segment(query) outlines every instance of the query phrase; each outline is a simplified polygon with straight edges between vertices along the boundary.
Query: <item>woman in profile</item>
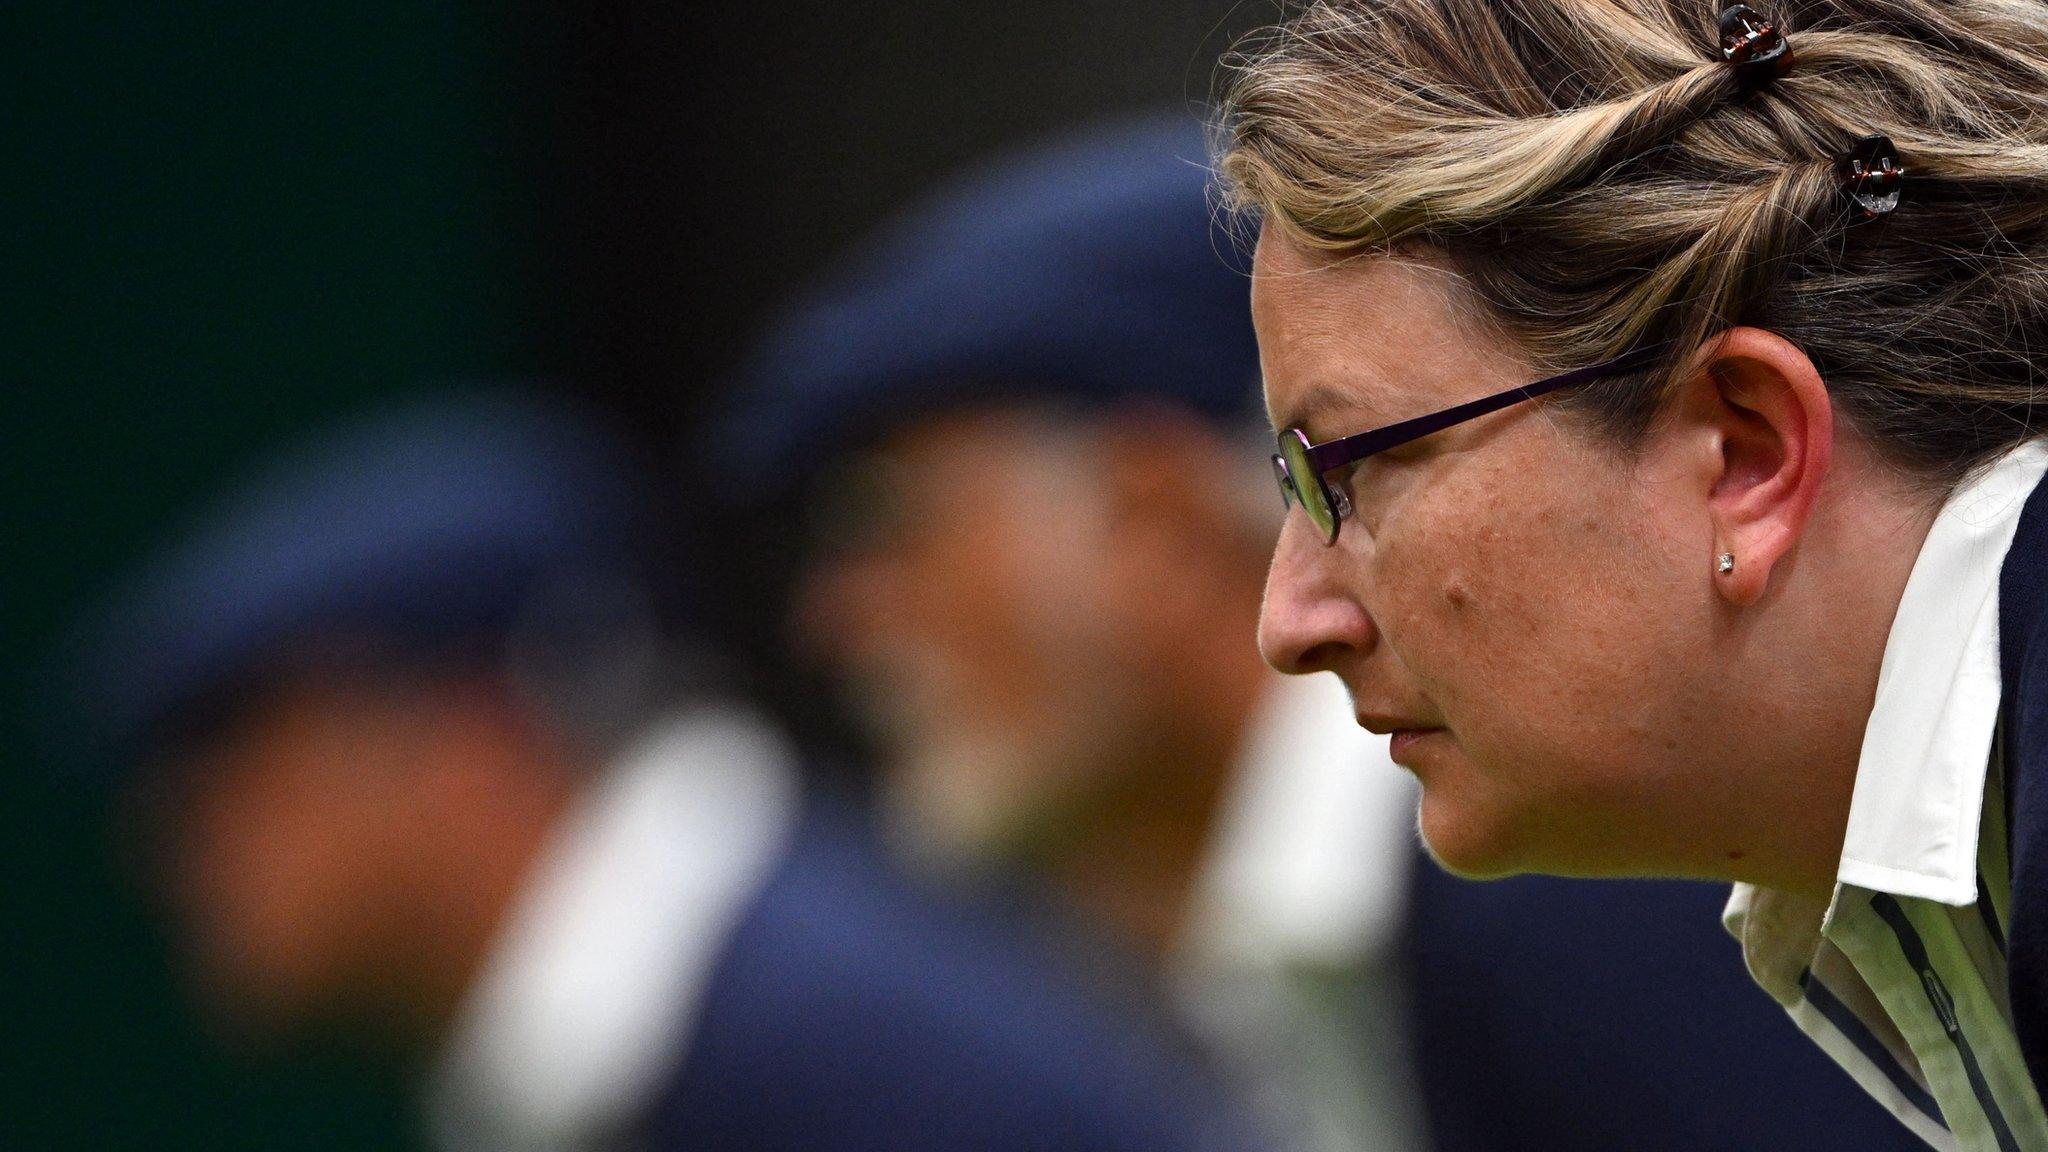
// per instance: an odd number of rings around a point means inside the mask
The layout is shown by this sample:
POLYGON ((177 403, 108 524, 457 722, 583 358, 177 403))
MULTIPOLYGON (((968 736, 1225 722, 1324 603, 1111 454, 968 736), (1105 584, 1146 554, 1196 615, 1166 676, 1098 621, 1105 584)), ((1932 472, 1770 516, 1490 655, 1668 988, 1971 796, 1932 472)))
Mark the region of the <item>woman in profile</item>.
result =
POLYGON ((1678 875, 1734 881, 1726 918, 1758 983, 1873 1094, 1937 1148, 2048 1149, 2040 1090, 2048 1062, 2048 497, 2041 352, 2048 353, 2048 6, 2034 0, 1819 0, 1772 12, 1663 0, 1320 0, 1242 54, 1226 103, 1222 174, 1233 201, 1260 223, 1252 293, 1287 518, 1269 576, 1260 643, 1278 669, 1339 674, 1365 727, 1391 735, 1393 756, 1422 780, 1421 831, 1435 857, 1461 874, 1678 875))

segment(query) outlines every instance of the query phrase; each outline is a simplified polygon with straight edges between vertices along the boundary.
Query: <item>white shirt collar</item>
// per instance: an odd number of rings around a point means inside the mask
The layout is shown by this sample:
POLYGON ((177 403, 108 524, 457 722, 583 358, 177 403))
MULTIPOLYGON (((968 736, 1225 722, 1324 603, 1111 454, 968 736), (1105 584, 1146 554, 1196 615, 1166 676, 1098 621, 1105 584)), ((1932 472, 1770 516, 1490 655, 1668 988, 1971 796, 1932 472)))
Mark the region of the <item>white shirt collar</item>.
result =
MULTIPOLYGON (((1837 885, 1964 906, 1976 901, 1977 847, 1985 781, 2001 696, 1998 591, 2000 573, 2027 498, 2048 468, 2048 444, 2036 441, 2018 447, 1952 494, 1937 514, 1918 553, 1887 638, 1872 709, 1862 743, 1837 885)), ((1724 914, 1724 924, 1743 944, 1746 962, 1759 984, 1787 1004, 1799 998, 1798 977, 1810 959, 1829 908, 1791 893, 1736 883, 1724 914)))
POLYGON ((1998 594, 2000 572, 2028 496, 2048 468, 2048 445, 2030 441, 1952 494, 1933 522, 1902 595, 1886 646, 1859 761, 1837 883, 1960 906, 1976 901, 1977 840, 1984 784, 2001 695, 1998 594))
POLYGON ((799 795, 789 753, 769 730, 741 712, 706 710, 675 718, 653 732, 613 770, 596 779, 553 837, 460 1015, 429 1100, 430 1120, 442 1146, 454 1149, 553 1150, 598 1147, 631 1121, 682 1058, 691 1017, 724 941, 779 855, 795 819, 799 795))
POLYGON ((1177 951, 1238 960, 1335 965, 1351 963, 1387 947, 1398 924, 1415 837, 1416 787, 1413 777, 1390 762, 1386 740, 1357 727, 1342 683, 1333 675, 1278 678, 1250 728, 1203 871, 1196 881, 1190 918, 1177 951))

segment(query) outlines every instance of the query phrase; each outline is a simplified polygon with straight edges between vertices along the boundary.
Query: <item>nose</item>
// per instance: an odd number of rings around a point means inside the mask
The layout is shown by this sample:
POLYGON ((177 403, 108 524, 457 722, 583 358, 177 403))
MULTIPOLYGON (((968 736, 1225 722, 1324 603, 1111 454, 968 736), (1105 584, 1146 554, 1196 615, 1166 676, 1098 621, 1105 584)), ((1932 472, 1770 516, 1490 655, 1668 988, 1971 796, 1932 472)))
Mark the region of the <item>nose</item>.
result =
POLYGON ((1306 516, 1296 513, 1287 518, 1277 543, 1267 579, 1259 626, 1259 643, 1262 656, 1275 670, 1292 675, 1334 670, 1348 660, 1371 652, 1378 642, 1377 628, 1359 596, 1361 558, 1340 543, 1326 547, 1306 516))

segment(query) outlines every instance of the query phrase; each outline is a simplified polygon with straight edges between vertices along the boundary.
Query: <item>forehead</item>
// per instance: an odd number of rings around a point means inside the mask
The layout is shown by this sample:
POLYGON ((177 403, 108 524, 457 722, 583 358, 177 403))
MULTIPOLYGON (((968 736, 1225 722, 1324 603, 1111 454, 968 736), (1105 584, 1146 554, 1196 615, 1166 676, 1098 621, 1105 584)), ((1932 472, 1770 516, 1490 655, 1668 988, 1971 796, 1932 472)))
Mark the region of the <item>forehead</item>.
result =
POLYGON ((939 408, 890 427, 866 449, 866 455, 911 458, 926 458, 953 455, 978 455, 992 447, 1026 451, 1059 438, 1062 422, 1044 407, 1022 403, 997 403, 989 404, 966 404, 939 408))
POLYGON ((1454 271, 1421 255, 1369 255, 1333 260, 1265 229, 1254 260, 1252 303, 1269 411, 1276 427, 1302 426, 1323 437, 1330 431, 1319 425, 1337 419, 1378 424, 1413 416, 1483 394, 1487 382, 1513 383, 1528 367, 1514 347, 1477 320, 1469 293, 1454 271))
POLYGON ((947 503, 978 505, 1000 495, 1013 505, 1045 488, 1047 479, 1079 472, 1090 425, 1085 416, 1027 402, 947 407, 900 423, 860 449, 837 458, 812 487, 827 489, 854 480, 868 488, 867 495, 900 504, 909 498, 931 509, 947 503))
POLYGON ((1068 508, 1094 490, 1080 485, 1089 472, 1084 454, 1089 425, 1077 417, 1027 403, 948 407, 904 421, 860 447, 832 457, 807 483, 804 516, 813 539, 806 561, 824 561, 916 540, 963 545, 970 537, 978 548, 1013 532, 1009 518, 1041 508, 1068 508))

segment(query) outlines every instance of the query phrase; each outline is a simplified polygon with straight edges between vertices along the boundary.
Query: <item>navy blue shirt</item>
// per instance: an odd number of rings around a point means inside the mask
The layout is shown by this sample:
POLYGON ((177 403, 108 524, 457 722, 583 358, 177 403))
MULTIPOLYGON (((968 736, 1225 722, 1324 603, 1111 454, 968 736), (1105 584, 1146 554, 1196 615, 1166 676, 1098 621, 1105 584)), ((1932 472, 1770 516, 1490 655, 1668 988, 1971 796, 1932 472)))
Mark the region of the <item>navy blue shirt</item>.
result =
POLYGON ((1437 1149, 1449 1152, 1905 1152, 1925 1146, 1806 1037, 1746 973, 1738 945, 1720 926, 1727 885, 1673 881, 1583 880, 1531 877, 1481 883, 1459 880, 1426 860, 1417 864, 1408 948, 1417 1064, 1437 1149))
POLYGON ((1118 1002, 1061 965, 1002 915, 918 889, 889 866, 860 825, 828 807, 813 806, 787 857, 732 937, 700 1007, 687 1058, 653 1118, 649 1147, 700 1152, 969 1152, 1196 1152, 1236 1152, 1261 1146, 1192 1056, 1132 1005, 1118 1002))
POLYGON ((2011 861, 2010 923, 2007 927, 2008 982, 2015 1028, 2035 1087, 2040 1091, 2048 1074, 2048 485, 2040 485, 2029 498, 2000 577, 2000 626, 2007 799, 2011 861))

